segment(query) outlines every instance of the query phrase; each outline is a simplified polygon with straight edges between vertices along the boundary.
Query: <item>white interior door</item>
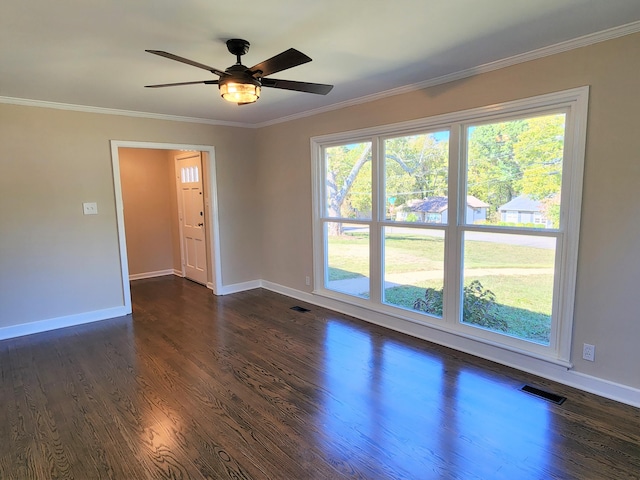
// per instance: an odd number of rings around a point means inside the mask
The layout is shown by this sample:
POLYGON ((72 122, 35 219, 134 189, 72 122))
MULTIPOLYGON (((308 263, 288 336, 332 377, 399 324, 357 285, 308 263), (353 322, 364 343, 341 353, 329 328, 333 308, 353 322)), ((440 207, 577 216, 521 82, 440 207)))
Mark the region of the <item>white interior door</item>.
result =
POLYGON ((185 277, 202 284, 207 285, 207 271, 205 225, 204 201, 201 152, 189 152, 176 157, 176 168, 181 245, 183 272, 185 277))

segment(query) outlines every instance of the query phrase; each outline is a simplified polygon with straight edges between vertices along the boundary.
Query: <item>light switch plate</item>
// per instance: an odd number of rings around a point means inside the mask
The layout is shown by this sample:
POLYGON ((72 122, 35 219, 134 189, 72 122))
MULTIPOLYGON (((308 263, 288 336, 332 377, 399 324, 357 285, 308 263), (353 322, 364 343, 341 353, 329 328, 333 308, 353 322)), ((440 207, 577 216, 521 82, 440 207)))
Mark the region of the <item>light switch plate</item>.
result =
POLYGON ((86 202, 88 203, 83 203, 83 211, 84 215, 96 215, 98 214, 97 203, 93 202, 86 202))

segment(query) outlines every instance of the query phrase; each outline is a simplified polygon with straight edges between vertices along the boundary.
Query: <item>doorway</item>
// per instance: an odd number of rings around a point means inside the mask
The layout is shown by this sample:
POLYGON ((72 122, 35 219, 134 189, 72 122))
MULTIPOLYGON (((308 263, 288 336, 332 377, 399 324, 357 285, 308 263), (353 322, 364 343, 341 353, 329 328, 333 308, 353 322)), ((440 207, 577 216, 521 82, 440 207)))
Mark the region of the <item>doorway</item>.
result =
POLYGON ((122 277, 123 302, 127 313, 131 313, 131 302, 129 268, 124 216, 124 208, 120 164, 120 148, 134 149, 159 150, 167 151, 167 156, 173 151, 188 153, 193 156, 195 151, 201 159, 201 167, 198 173, 205 202, 202 209, 196 211, 197 215, 203 219, 195 223, 202 223, 202 240, 200 247, 199 265, 205 276, 194 280, 204 284, 218 296, 222 284, 220 260, 217 192, 215 160, 215 152, 213 146, 120 141, 112 140, 111 147, 112 165, 116 206, 116 215, 122 277))

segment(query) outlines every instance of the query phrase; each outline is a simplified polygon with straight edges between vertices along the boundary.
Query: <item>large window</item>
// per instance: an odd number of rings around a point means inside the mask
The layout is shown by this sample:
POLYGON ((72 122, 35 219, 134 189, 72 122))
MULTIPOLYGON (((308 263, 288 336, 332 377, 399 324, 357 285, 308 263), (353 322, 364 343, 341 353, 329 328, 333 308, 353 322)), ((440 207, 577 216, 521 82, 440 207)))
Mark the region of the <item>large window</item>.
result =
POLYGON ((573 308, 585 134, 587 88, 583 88, 500 105, 357 132, 312 139, 314 155, 314 220, 315 292, 404 319, 542 356, 561 363, 568 362, 573 308))

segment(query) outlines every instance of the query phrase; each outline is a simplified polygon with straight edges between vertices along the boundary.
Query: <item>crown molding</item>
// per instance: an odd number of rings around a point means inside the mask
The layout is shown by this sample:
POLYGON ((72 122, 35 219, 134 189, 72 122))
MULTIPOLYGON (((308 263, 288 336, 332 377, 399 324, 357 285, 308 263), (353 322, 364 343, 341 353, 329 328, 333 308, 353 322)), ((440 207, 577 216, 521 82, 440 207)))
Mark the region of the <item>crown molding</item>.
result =
POLYGON ((88 106, 0 96, 0 103, 75 111, 163 120, 245 128, 259 128, 300 119, 393 96, 412 92, 462 79, 553 55, 580 48, 640 32, 640 21, 593 33, 521 54, 437 77, 420 82, 349 100, 259 123, 232 122, 194 117, 189 117, 88 106))
POLYGON ((255 124, 251 124, 193 117, 180 116, 156 113, 114 109, 107 108, 72 104, 54 102, 39 100, 0 96, 0 103, 27 106, 92 113, 153 119, 169 121, 183 122, 223 126, 239 127, 244 128, 256 128, 255 124))
POLYGON ((335 110, 370 102, 388 97, 412 92, 493 71, 568 51, 640 32, 640 21, 632 23, 587 35, 563 42, 474 67, 430 79, 417 83, 388 90, 374 94, 368 95, 280 118, 254 125, 259 128, 303 118, 335 110))

